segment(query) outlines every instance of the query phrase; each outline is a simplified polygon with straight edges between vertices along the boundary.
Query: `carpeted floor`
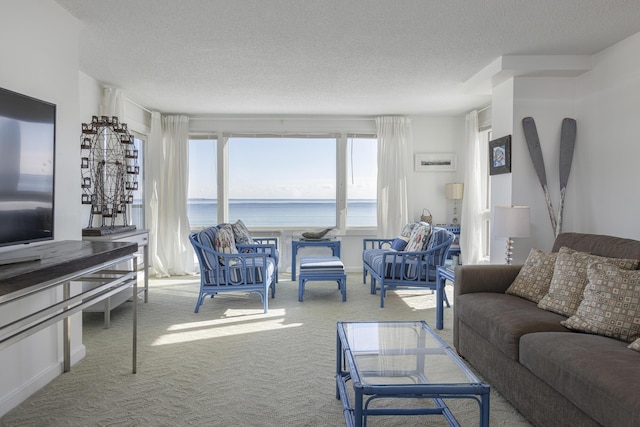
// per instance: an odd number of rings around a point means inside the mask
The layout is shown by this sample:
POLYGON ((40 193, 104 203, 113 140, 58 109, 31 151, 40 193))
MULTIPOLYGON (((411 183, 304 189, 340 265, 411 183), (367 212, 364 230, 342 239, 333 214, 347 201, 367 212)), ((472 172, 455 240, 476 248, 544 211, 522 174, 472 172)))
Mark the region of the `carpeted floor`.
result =
MULTIPOLYGON (((104 330, 102 314, 85 312, 83 332, 88 355, 67 373, 60 376, 0 420, 2 426, 345 426, 341 403, 335 397, 336 321, 423 320, 435 326, 435 296, 428 291, 398 291, 389 293, 382 310, 379 306, 379 296, 371 295, 360 274, 349 274, 346 302, 342 302, 335 282, 311 282, 307 284, 303 303, 297 302, 297 285, 285 274, 278 285, 276 298, 269 301, 269 313, 263 315, 259 296, 246 294, 227 294, 208 299, 197 314, 193 313, 199 279, 192 277, 151 280, 149 304, 139 304, 138 374, 131 374, 131 303, 125 303, 112 312, 112 327, 104 330)), ((491 426, 517 427, 531 425, 493 389, 491 395, 491 426)), ((434 426, 449 425, 441 416, 400 417, 370 417, 368 426, 434 426)), ((462 426, 478 425, 478 405, 473 401, 452 400, 449 405, 462 426)), ((445 329, 437 332, 450 345, 452 309, 445 309, 445 329)))

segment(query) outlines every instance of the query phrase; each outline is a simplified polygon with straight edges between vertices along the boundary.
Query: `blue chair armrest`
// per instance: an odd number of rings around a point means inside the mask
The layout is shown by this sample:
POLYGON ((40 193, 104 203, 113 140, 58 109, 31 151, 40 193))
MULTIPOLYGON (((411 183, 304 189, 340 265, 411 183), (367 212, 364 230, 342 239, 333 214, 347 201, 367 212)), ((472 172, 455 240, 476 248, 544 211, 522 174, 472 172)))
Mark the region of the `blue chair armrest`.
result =
POLYGON ((382 249, 389 248, 394 240, 392 237, 391 239, 385 238, 372 238, 368 239, 363 239, 363 250, 372 249, 382 249))

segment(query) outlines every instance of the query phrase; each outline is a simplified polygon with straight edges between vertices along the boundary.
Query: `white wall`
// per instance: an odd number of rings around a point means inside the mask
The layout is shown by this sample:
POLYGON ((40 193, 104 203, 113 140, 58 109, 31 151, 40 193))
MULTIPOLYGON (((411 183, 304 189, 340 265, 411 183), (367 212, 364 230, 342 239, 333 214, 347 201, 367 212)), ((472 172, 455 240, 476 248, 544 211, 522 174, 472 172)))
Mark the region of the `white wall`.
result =
MULTIPOLYGON (((80 159, 78 147, 80 131, 78 109, 78 22, 52 0, 8 0, 0 3, 0 55, 2 62, 0 69, 0 86, 24 94, 57 104, 55 178, 55 217, 54 234, 56 240, 80 239, 80 159)), ((61 325, 56 325, 39 332, 0 352, 0 363, 2 374, 0 385, 0 416, 62 372, 62 344, 61 325)), ((84 356, 84 348, 79 339, 81 319, 77 314, 72 321, 72 362, 84 356)), ((3 319, 20 309, 16 306, 2 307, 3 319)), ((39 298, 33 304, 48 303, 39 298)), ((55 295, 44 297, 54 299, 55 295)))
POLYGON ((566 214, 566 230, 604 234, 640 239, 640 228, 638 224, 640 201, 638 193, 640 178, 640 32, 593 56, 591 72, 577 78, 577 103, 578 107, 577 124, 577 139, 572 174, 568 187, 566 214))
MULTIPOLYGON (((640 32, 594 55, 591 70, 577 77, 515 77, 493 89, 493 123, 494 137, 512 134, 512 174, 492 177, 492 204, 519 204, 531 206, 532 236, 526 239, 517 239, 514 262, 524 262, 531 246, 543 250, 550 250, 554 240, 543 192, 531 161, 522 130, 521 119, 529 115, 535 119, 545 162, 548 186, 556 213, 559 206, 559 151, 561 123, 563 118, 570 117, 577 119, 577 137, 571 172, 567 186, 563 231, 605 234, 640 239, 640 229, 636 224, 640 203, 635 195, 640 181, 638 131, 640 115, 640 32), (511 85, 514 96, 508 96, 511 85)), ((502 262, 504 239, 493 238, 491 262, 502 262)))

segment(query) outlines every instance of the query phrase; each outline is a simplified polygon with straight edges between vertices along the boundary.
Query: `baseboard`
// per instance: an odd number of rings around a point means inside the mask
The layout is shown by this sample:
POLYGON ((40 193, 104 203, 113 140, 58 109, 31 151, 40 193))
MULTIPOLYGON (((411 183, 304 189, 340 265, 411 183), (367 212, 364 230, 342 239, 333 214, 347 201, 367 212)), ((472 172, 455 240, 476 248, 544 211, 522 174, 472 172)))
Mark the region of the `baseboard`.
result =
MULTIPOLYGON (((64 362, 61 360, 47 368, 5 397, 0 402, 0 418, 26 400, 36 392, 45 386, 54 379, 63 373, 64 369, 64 362)), ((75 348, 71 355, 71 365, 74 365, 86 356, 86 346, 83 344, 75 348)))

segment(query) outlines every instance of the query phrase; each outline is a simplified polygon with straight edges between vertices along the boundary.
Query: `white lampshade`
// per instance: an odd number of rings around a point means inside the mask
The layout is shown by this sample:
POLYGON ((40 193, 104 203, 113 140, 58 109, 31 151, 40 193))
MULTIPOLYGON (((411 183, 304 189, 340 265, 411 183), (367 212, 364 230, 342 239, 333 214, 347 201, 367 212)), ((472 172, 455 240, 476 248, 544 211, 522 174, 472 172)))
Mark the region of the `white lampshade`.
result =
POLYGON ((464 187, 464 183, 446 183, 445 186, 445 195, 446 199, 459 200, 463 199, 464 187))
POLYGON ((530 208, 527 206, 495 206, 492 227, 494 236, 511 238, 518 237, 530 237, 530 208))

